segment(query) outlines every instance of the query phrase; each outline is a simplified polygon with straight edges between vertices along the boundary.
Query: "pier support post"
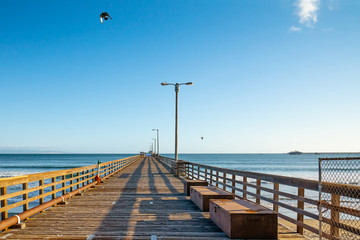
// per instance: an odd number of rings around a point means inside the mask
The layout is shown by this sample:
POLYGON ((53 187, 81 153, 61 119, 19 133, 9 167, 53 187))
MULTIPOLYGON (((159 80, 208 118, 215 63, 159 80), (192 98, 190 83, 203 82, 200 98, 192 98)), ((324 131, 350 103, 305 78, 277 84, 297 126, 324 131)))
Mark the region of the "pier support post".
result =
POLYGON ((179 159, 176 163, 175 170, 175 175, 181 177, 179 176, 184 176, 184 161, 180 160, 179 159))

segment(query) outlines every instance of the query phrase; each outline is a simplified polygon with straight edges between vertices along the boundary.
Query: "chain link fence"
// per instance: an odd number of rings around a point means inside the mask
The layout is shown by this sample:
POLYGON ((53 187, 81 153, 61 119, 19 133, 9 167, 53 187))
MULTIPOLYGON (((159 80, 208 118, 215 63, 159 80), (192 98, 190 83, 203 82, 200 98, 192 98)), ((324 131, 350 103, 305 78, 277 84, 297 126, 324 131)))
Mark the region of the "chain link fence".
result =
POLYGON ((319 207, 320 233, 321 238, 333 239, 360 240, 360 161, 360 157, 355 157, 353 158, 319 158, 319 197, 320 203, 319 207))

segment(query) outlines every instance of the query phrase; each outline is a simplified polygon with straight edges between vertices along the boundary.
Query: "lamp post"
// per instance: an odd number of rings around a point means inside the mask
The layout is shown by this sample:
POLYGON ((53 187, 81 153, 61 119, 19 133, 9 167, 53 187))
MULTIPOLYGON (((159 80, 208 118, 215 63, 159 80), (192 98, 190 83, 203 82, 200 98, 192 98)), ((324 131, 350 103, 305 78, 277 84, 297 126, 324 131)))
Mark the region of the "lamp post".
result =
POLYGON ((153 154, 156 154, 156 138, 152 138, 153 142, 154 140, 153 145, 153 154))
POLYGON ((159 157, 159 129, 152 129, 152 131, 157 131, 157 154, 159 157))
POLYGON ((180 85, 193 85, 193 82, 181 83, 170 83, 164 82, 160 84, 163 86, 171 85, 175 86, 176 97, 175 108, 175 161, 178 162, 178 97, 179 89, 180 85))

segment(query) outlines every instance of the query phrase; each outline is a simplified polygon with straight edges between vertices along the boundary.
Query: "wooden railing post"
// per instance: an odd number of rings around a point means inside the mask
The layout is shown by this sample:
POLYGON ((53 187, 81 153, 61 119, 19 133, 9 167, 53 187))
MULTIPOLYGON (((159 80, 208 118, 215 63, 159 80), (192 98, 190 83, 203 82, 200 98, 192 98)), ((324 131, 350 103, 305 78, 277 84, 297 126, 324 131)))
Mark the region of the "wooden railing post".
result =
POLYGON ((210 185, 214 184, 213 183, 213 171, 211 168, 210 173, 210 178, 211 176, 210 181, 210 185))
POLYGON ((198 166, 197 173, 199 181, 200 179, 200 166, 198 166))
MULTIPOLYGON (((66 193, 66 189, 63 189, 62 191, 62 195, 65 195, 66 193)), ((62 188, 64 188, 66 186, 66 182, 63 182, 62 184, 62 188)), ((66 179, 66 175, 62 175, 62 180, 65 180, 66 179)))
POLYGON ((232 174, 232 194, 235 195, 235 185, 236 187, 235 183, 236 179, 236 175, 234 174, 232 174))
MULTIPOLYGON (((39 203, 40 205, 44 203, 44 197, 40 197, 42 198, 39 198, 39 203)), ((42 196, 44 194, 44 190, 42 187, 39 191, 39 195, 42 196)), ((44 180, 45 179, 41 179, 40 181, 39 179, 39 186, 43 186, 44 180)))
MULTIPOLYGON (((339 211, 333 208, 331 210, 331 219, 330 232, 331 236, 337 238, 340 236, 339 233, 339 229, 336 225, 335 227, 334 224, 338 224, 340 222, 340 218, 339 211)), ((331 196, 331 204, 336 207, 336 206, 340 206, 340 195, 332 193, 331 196)))
MULTIPOLYGON (((8 218, 8 211, 6 210, 3 212, 1 212, 1 220, 4 220, 8 218)), ((2 196, 7 194, 7 187, 1 187, 0 190, 0 195, 2 196)), ((7 199, 5 199, 1 201, 1 207, 6 207, 7 205, 7 199)))
MULTIPOLYGON (((27 202, 23 204, 23 211, 29 210, 28 209, 28 202, 27 202)), ((22 186, 23 190, 27 190, 28 188, 28 183, 23 183, 22 186)), ((26 194, 23 194, 23 200, 27 200, 28 198, 28 193, 24 193, 26 194)))
MULTIPOLYGON (((303 189, 305 188, 298 187, 298 196, 300 197, 304 197, 305 190, 303 189)), ((304 210, 304 202, 299 200, 298 199, 297 206, 298 208, 302 210, 304 210)), ((303 223, 304 219, 304 215, 299 213, 297 213, 297 219, 298 221, 303 223)), ((297 226, 297 231, 298 233, 303 235, 304 233, 303 227, 299 226, 297 226)))
MULTIPOLYGON (((275 193, 273 195, 273 200, 278 202, 279 200, 279 195, 275 193)), ((279 208, 277 204, 275 203, 273 203, 273 211, 274 211, 278 212, 279 208)), ((274 181, 274 191, 279 191, 279 183, 275 183, 274 181)))
POLYGON ((194 179, 194 165, 192 163, 192 170, 191 175, 192 173, 192 178, 190 179, 194 179))
MULTIPOLYGON (((52 187, 52 191, 53 191, 52 195, 52 199, 55 199, 56 197, 56 191, 55 193, 56 189, 56 184, 54 184, 52 187)), ((54 177, 52 177, 51 180, 52 183, 54 183, 56 182, 56 178, 54 177)))
MULTIPOLYGON (((74 184, 73 183, 73 178, 74 174, 70 174, 69 178, 70 176, 70 185, 74 184)), ((70 190, 71 193, 73 191, 73 187, 71 185, 70 190)))
POLYGON ((216 171, 216 187, 218 187, 219 183, 218 185, 219 181, 219 171, 216 171))
MULTIPOLYGON (((247 178, 245 175, 243 178, 243 190, 246 191, 247 191, 247 178)), ((246 192, 243 192, 243 198, 246 199, 247 197, 247 196, 246 192)))
POLYGON ((223 190, 226 190, 226 177, 227 175, 224 171, 223 173, 223 190))
POLYGON ((80 179, 81 181, 80 172, 77 172, 77 182, 78 184, 76 185, 77 187, 78 190, 80 185, 79 184, 80 179))
POLYGON ((205 181, 208 181, 207 176, 208 175, 207 170, 209 169, 205 168, 204 171, 205 169, 205 181))
MULTIPOLYGON (((256 182, 256 184, 259 188, 261 185, 261 179, 257 179, 256 182)), ((256 194, 259 195, 261 195, 261 191, 258 187, 256 190, 256 194)), ((259 204, 260 204, 260 198, 258 197, 256 197, 256 203, 259 204)))

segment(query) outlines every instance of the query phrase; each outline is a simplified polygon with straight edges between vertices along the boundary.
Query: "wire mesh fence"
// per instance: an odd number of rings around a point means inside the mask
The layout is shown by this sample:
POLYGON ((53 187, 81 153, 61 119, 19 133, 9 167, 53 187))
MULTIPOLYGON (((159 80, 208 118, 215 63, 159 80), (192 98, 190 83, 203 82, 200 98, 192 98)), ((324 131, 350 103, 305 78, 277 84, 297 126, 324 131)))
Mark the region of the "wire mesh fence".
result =
POLYGON ((329 239, 356 239, 360 240, 360 161, 360 157, 356 157, 352 158, 319 158, 319 194, 320 205, 319 207, 320 227, 321 237, 329 239))

